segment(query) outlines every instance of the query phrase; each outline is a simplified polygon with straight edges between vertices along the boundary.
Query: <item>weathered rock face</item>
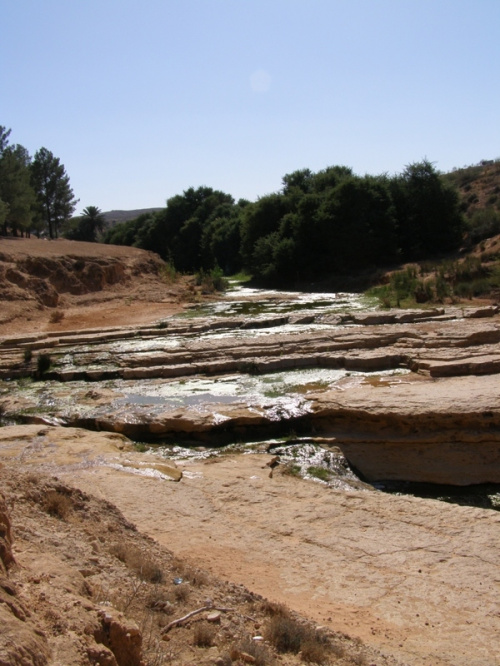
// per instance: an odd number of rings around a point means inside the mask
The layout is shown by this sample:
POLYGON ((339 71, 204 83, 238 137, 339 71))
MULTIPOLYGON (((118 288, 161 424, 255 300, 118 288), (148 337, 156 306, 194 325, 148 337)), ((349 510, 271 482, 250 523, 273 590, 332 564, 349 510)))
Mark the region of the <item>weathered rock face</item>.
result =
POLYGON ((142 657, 142 635, 136 624, 127 619, 120 613, 102 609, 99 613, 100 627, 96 630, 94 635, 96 642, 109 648, 113 654, 116 661, 117 666, 143 666, 142 657))
POLYGON ((154 253, 140 252, 124 260, 118 257, 109 256, 85 256, 85 243, 75 243, 75 255, 57 255, 57 241, 53 241, 55 249, 52 256, 11 255, 7 252, 0 252, 0 300, 35 299, 41 306, 56 307, 60 300, 60 296, 67 293, 77 295, 100 291, 117 283, 126 284, 138 273, 157 273, 162 263, 154 253))
POLYGON ((500 411, 498 393, 498 375, 475 377, 457 377, 447 380, 433 380, 395 385, 355 387, 348 393, 327 392, 313 396, 314 423, 321 432, 335 438, 336 442, 352 465, 369 481, 396 480, 461 485, 485 483, 500 483, 500 411))

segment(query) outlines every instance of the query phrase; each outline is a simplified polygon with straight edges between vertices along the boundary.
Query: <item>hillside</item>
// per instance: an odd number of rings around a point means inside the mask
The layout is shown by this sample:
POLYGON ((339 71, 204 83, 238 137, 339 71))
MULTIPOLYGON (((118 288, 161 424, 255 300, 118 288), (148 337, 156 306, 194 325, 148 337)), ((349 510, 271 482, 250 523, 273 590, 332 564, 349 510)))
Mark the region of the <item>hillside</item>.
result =
POLYGON ((481 209, 487 209, 500 210, 500 160, 483 160, 477 165, 473 165, 454 170, 443 176, 447 181, 455 186, 460 192, 464 211, 469 218, 477 211, 481 209))
POLYGON ((122 223, 135 218, 143 214, 158 211, 163 209, 160 208, 143 208, 145 209, 123 210, 115 210, 104 212, 103 214, 105 218, 106 224, 108 227, 112 227, 116 224, 122 223))
POLYGON ((17 238, 0 238, 0 334, 4 335, 25 333, 34 330, 68 330, 149 322, 181 311, 185 304, 202 297, 197 292, 193 277, 183 276, 170 280, 164 271, 164 262, 154 253, 135 248, 65 240, 48 240, 17 238))

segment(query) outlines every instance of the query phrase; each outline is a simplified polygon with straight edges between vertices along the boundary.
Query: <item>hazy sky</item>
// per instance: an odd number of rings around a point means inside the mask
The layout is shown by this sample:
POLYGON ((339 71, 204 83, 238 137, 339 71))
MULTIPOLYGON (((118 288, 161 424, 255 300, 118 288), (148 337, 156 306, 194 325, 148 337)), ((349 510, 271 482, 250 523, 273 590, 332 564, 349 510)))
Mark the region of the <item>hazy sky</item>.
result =
POLYGON ((0 0, 0 125, 12 128, 11 143, 21 143, 33 154, 44 145, 64 163, 76 197, 80 199, 77 213, 90 204, 105 210, 164 206, 166 199, 191 187, 206 185, 250 201, 281 188, 284 174, 306 167, 316 171, 335 164, 349 165, 358 174, 398 173, 408 164, 427 157, 441 171, 500 156, 500 0, 0 0))

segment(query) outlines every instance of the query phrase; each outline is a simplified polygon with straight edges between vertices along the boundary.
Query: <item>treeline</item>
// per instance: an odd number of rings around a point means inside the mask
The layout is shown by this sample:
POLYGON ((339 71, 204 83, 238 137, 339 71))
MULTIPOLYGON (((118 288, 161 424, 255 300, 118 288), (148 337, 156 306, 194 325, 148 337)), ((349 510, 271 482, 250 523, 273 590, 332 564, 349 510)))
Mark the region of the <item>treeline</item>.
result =
POLYGON ((57 238, 64 226, 71 218, 77 203, 65 169, 58 158, 46 148, 40 148, 32 159, 25 147, 19 144, 11 145, 9 141, 10 130, 0 125, 0 229, 4 236, 10 233, 15 236, 46 233, 51 238, 57 238))
POLYGON ((283 285, 321 279, 334 275, 346 275, 391 263, 417 260, 455 249, 462 240, 464 222, 456 189, 447 184, 429 161, 409 165, 399 176, 358 176, 345 166, 332 166, 316 173, 303 169, 284 176, 282 190, 262 197, 253 203, 243 200, 235 202, 231 195, 205 187, 191 188, 167 201, 166 208, 158 212, 146 214, 115 227, 105 235, 105 242, 135 246, 157 252, 179 272, 193 272, 220 267, 227 275, 245 269, 255 278, 268 284, 283 285))

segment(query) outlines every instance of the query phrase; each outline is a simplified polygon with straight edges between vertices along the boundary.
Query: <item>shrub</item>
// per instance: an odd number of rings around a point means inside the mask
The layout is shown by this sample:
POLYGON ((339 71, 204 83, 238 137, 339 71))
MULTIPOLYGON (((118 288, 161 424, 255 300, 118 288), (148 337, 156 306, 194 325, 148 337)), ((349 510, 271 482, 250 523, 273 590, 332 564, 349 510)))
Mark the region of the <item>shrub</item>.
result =
POLYGON ((185 584, 180 584, 175 587, 174 592, 174 597, 177 602, 184 602, 188 600, 190 593, 189 587, 185 584))
POLYGON ((265 639, 274 646, 277 651, 283 653, 290 652, 296 654, 300 651, 302 643, 306 637, 305 627, 299 623, 288 615, 275 615, 270 621, 265 630, 265 639))
POLYGON ((208 273, 202 269, 196 274, 196 284, 201 287, 203 293, 211 293, 215 291, 221 292, 227 290, 229 282, 224 276, 222 269, 216 266, 208 272, 208 273))
POLYGON ((51 313, 51 314, 49 319, 50 323, 57 323, 63 320, 65 315, 66 314, 62 311, 60 310, 56 310, 51 313))
POLYGON ((275 615, 270 621, 266 628, 265 635, 266 640, 274 646, 277 651, 282 653, 287 652, 297 654, 300 650, 303 660, 307 663, 324 663, 328 658, 332 651, 330 642, 327 636, 320 633, 292 618, 288 613, 284 615, 275 615))
POLYGON ((302 659, 307 663, 321 664, 325 663, 329 656, 330 651, 328 643, 323 641, 320 636, 311 634, 311 636, 305 640, 301 646, 302 659))
POLYGON ((235 656, 243 653, 249 655, 254 659, 253 663, 257 666, 273 666, 276 662, 269 649, 264 645, 249 638, 245 638, 238 646, 235 651, 235 656))
POLYGON ((52 360, 50 354, 43 353, 38 355, 37 360, 37 370, 38 376, 43 376, 50 368, 52 364, 52 360))
POLYGON ((44 502, 44 508, 47 513, 62 520, 66 519, 71 511, 72 507, 71 499, 67 495, 55 490, 47 491, 44 502))
POLYGON ((300 477, 301 472, 301 468, 300 465, 292 463, 288 463, 284 465, 283 465, 281 469, 282 474, 287 476, 300 477))
POLYGON ((215 638, 215 631, 212 626, 205 623, 197 623, 194 628, 194 632, 193 641, 194 645, 201 647, 210 647, 213 645, 215 638))
POLYGON ((414 296, 417 303, 424 303, 432 301, 434 294, 433 290, 432 285, 429 281, 418 281, 415 289, 414 296))
POLYGON ((167 262, 166 264, 161 267, 159 272, 164 281, 168 283, 172 283, 176 281, 178 277, 177 271, 174 266, 171 262, 167 262))
POLYGON ((24 359, 24 363, 27 364, 31 363, 32 359, 32 352, 31 348, 25 348, 23 356, 24 359))

